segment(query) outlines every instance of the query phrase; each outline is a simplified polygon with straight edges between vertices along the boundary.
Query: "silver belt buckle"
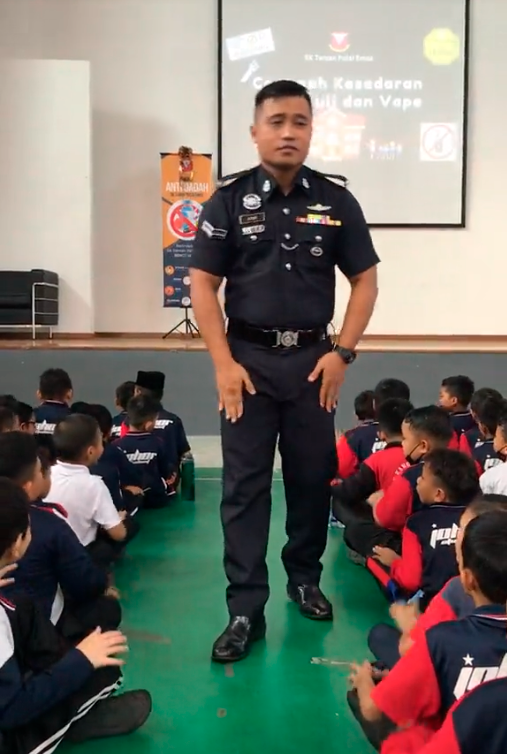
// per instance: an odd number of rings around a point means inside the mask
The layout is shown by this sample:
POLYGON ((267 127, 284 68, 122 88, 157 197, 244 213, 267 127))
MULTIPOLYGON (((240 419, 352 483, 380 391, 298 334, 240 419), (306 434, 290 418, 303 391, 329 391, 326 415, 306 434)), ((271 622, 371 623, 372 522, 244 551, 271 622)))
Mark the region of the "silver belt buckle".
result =
POLYGON ((278 331, 276 341, 276 347, 280 347, 289 348, 298 346, 299 333, 294 331, 287 330, 283 332, 278 331))

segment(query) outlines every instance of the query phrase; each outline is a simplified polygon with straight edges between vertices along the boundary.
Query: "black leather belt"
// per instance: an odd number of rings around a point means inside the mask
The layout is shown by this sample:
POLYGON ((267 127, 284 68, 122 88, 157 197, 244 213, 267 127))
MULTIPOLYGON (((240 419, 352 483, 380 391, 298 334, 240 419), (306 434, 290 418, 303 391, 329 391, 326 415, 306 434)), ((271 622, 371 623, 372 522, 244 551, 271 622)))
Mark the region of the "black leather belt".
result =
POLYGON ((328 338, 327 327, 324 326, 311 329, 295 330, 287 330, 280 328, 276 328, 266 329, 253 326, 238 320, 229 320, 227 332, 232 336, 251 343, 268 347, 285 349, 298 347, 302 348, 316 344, 325 340, 328 338))

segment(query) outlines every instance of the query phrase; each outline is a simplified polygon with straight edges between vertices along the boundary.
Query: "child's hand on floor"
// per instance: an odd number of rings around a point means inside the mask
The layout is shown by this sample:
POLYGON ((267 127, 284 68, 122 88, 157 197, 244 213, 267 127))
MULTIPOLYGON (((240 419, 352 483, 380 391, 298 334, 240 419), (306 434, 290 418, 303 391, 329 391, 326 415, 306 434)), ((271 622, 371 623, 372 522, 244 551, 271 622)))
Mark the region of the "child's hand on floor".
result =
POLYGON ((394 561, 400 557, 395 551, 389 548, 379 546, 373 547, 373 557, 385 566, 390 567, 394 561))

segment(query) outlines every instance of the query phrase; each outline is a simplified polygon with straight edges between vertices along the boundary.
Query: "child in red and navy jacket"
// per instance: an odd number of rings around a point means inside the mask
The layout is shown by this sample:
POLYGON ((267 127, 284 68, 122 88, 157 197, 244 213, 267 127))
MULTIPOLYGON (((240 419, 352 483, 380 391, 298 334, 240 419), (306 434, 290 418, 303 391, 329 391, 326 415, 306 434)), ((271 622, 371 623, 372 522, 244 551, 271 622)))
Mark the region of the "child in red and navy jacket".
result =
POLYGON ((477 423, 477 416, 481 406, 484 401, 490 398, 501 400, 504 399, 500 392, 493 388, 485 387, 476 390, 473 395, 470 404, 470 412, 475 421, 475 425, 460 436, 459 441, 459 450, 470 455, 472 449, 481 436, 477 423))
POLYGON ((496 452, 493 445, 500 415, 505 412, 507 403, 501 398, 489 397, 480 402, 475 413, 477 424, 477 434, 472 440, 471 430, 461 435, 460 449, 471 456, 480 467, 482 473, 503 462, 502 456, 496 452))
POLYGON ((115 439, 120 438, 122 426, 127 418, 127 406, 130 399, 134 396, 135 388, 135 383, 132 381, 127 381, 117 386, 115 393, 115 406, 120 412, 113 417, 111 432, 111 439, 115 439))
POLYGON ((422 472, 417 481, 417 491, 422 507, 408 518, 403 530, 401 556, 393 550, 379 546, 374 548, 374 556, 367 561, 368 568, 385 588, 391 581, 403 596, 410 597, 421 590, 420 603, 423 610, 450 579, 458 573, 455 550, 455 545, 461 517, 465 509, 479 493, 479 480, 474 461, 458 451, 447 449, 439 449, 426 454, 423 460, 422 472))
MULTIPOLYGON (((337 444, 338 466, 338 478, 343 480, 354 474, 362 463, 374 453, 380 451, 385 447, 385 442, 378 436, 378 425, 376 421, 368 420, 349 430, 342 435, 337 444)), ((393 378, 387 378, 378 383, 373 393, 373 400, 375 415, 382 403, 391 398, 410 399, 410 390, 407 384, 400 380, 393 378)))
POLYGON ((387 489, 391 482, 396 472, 405 461, 402 445, 401 426, 405 416, 414 408, 408 400, 392 398, 381 404, 377 412, 378 424, 378 437, 384 443, 385 447, 367 458, 360 466, 356 473, 332 487, 333 505, 333 512, 337 519, 346 526, 351 522, 360 519, 372 520, 372 506, 366 501, 377 491, 387 489))
POLYGON ((439 405, 450 413, 453 429, 459 441, 460 435, 475 427, 475 421, 469 407, 475 388, 474 382, 468 376, 462 375, 456 375, 444 379, 442 382, 439 395, 439 405))
POLYGON ((350 706, 371 740, 377 735, 377 746, 389 731, 385 721, 394 727, 403 728, 424 725, 435 732, 439 729, 452 706, 469 692, 483 682, 507 677, 507 517, 504 511, 493 511, 475 519, 469 523, 464 534, 461 550, 458 554, 460 575, 464 589, 472 598, 475 606, 472 614, 462 620, 446 622, 433 627, 405 654, 390 672, 375 686, 374 671, 369 663, 353 666, 351 680, 355 690, 349 696, 350 706))
POLYGON ((402 424, 402 446, 408 467, 396 474, 382 497, 373 506, 373 521, 359 521, 350 525, 347 532, 347 543, 350 548, 364 557, 372 556, 374 546, 378 545, 391 548, 397 552, 401 552, 401 532, 409 516, 421 509, 421 502, 417 493, 417 482, 422 470, 422 458, 431 450, 447 447, 453 435, 453 431, 448 413, 440 407, 432 405, 414 409, 407 414, 402 424))

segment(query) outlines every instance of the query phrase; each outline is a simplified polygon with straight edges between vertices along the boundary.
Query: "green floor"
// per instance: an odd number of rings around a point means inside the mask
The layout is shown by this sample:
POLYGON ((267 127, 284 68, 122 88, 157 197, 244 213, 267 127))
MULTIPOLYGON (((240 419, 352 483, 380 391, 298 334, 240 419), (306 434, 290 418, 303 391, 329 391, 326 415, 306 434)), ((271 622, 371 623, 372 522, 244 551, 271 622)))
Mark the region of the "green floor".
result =
MULTIPOLYGON (((224 579, 221 563, 222 539, 218 513, 220 486, 218 471, 200 470, 196 506, 179 502, 163 513, 144 513, 143 529, 118 570, 117 579, 124 607, 124 629, 129 637, 130 653, 126 670, 126 688, 145 687, 153 694, 154 711, 145 728, 127 739, 100 742, 100 754, 116 754, 119 744, 123 754, 163 754, 294 754, 306 751, 369 754, 370 750, 348 710, 345 699, 347 684, 347 669, 311 664, 312 656, 351 661, 367 657, 365 640, 368 628, 386 616, 386 605, 366 573, 346 560, 339 531, 332 531, 326 555, 322 587, 335 606, 334 624, 318 624, 302 618, 285 596, 285 576, 279 557, 284 538, 283 488, 279 480, 274 482, 274 508, 269 558, 272 593, 267 610, 268 634, 266 641, 257 644, 248 659, 227 668, 210 663, 211 642, 225 626, 224 579)), ((80 747, 83 754, 97 752, 97 745, 80 747)))

